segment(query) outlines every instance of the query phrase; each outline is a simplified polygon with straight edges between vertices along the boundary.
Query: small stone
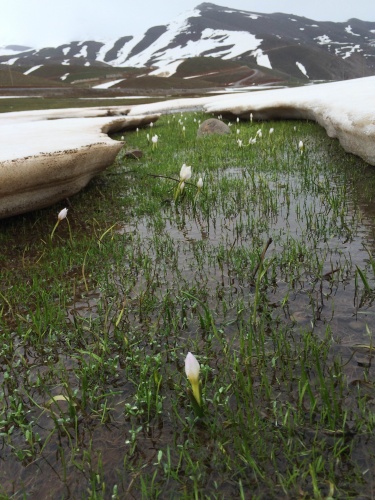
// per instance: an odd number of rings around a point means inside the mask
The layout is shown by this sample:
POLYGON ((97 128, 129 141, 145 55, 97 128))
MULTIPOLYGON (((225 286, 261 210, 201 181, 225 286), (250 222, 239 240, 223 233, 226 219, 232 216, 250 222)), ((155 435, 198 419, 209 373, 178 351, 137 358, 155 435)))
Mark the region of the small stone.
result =
POLYGON ((215 118, 211 118, 202 122, 198 129, 197 137, 201 137, 207 135, 216 134, 221 135, 230 134, 231 132, 229 127, 223 122, 215 118))

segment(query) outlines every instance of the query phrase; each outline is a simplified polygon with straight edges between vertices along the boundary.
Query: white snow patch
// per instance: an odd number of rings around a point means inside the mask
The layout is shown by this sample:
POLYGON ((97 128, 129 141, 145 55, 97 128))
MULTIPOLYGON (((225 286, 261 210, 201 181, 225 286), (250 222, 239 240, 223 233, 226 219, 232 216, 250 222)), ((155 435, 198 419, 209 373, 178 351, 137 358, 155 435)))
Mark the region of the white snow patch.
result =
POLYGON ((70 52, 70 47, 65 47, 67 48, 63 48, 62 51, 65 56, 70 52))
POLYGON ((25 75, 27 75, 38 69, 44 65, 38 65, 36 66, 35 66, 31 68, 23 73, 25 75))
POLYGON ((73 56, 77 58, 80 57, 87 57, 87 45, 84 45, 81 50, 78 54, 77 54, 73 56))
POLYGON ((328 136, 338 138, 345 150, 361 157, 370 164, 375 165, 375 123, 373 109, 369 104, 375 101, 375 76, 343 81, 288 89, 272 90, 228 96, 223 96, 218 101, 204 106, 207 113, 224 113, 228 111, 238 115, 244 115, 251 112, 266 110, 268 118, 288 118, 288 110, 295 119, 297 111, 301 119, 313 119, 326 129, 328 136))
POLYGON ((107 89, 125 80, 126 79, 118 79, 120 80, 116 80, 107 82, 97 85, 91 88, 100 89, 107 89))
POLYGON ((85 62, 84 66, 90 66, 91 65, 90 62, 86 61, 88 62, 85 62))
POLYGON ((310 77, 308 75, 306 69, 302 63, 298 62, 296 62, 296 64, 300 71, 308 78, 310 77))
POLYGON ((64 81, 69 75, 71 73, 66 73, 59 78, 64 81))
POLYGON ((327 44, 332 43, 331 39, 327 36, 329 35, 322 35, 315 38, 314 39, 314 40, 318 40, 318 44, 323 45, 327 44))
POLYGON ((305 28, 298 28, 302 31, 304 31, 305 28))
POLYGON ((0 63, 3 64, 12 65, 20 58, 18 57, 14 57, 16 58, 12 58, 7 61, 0 63))
POLYGON ((70 61, 71 60, 67 59, 65 60, 60 64, 65 65, 70 65, 70 61))
POLYGON ((25 98, 40 98, 43 96, 15 96, 11 95, 13 96, 0 96, 0 99, 8 99, 25 98))
POLYGON ((297 20, 293 18, 290 18, 288 19, 294 22, 297 22, 297 20))
POLYGON ((258 18, 262 17, 262 16, 255 14, 252 14, 245 16, 248 17, 254 20, 258 19, 258 18))
POLYGON ((264 54, 262 50, 258 48, 258 49, 252 52, 251 55, 253 55, 256 57, 257 63, 260 66, 266 67, 270 69, 272 69, 272 68, 268 55, 264 54))
POLYGON ((196 78, 203 77, 210 75, 217 74, 220 72, 218 71, 214 71, 216 72, 204 73, 206 74, 195 75, 191 76, 183 77, 183 79, 192 79, 196 78))
POLYGON ((349 26, 345 27, 345 31, 350 34, 354 36, 360 36, 359 34, 355 34, 352 30, 351 25, 347 25, 349 26))
POLYGON ((361 48, 360 50, 360 45, 353 45, 355 46, 350 46, 342 47, 341 50, 345 49, 349 49, 342 57, 342 59, 346 59, 350 57, 351 55, 351 54, 355 53, 355 51, 359 52, 363 50, 361 48))

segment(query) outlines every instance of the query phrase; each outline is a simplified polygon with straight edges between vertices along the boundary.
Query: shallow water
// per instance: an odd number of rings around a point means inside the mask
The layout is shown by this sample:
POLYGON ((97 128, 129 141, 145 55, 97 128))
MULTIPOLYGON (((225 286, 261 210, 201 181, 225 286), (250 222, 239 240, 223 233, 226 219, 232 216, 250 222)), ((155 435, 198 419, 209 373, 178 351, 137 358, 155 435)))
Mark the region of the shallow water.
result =
MULTIPOLYGON (((203 346, 206 341, 196 311, 202 311, 202 303, 210 310, 217 329, 221 331, 233 352, 238 350, 239 325, 251 324, 259 255, 270 237, 272 241, 265 254, 265 262, 271 264, 261 296, 270 314, 269 323, 288 325, 295 336, 290 340, 297 344, 304 333, 332 340, 330 355, 332 363, 339 360, 350 387, 364 386, 375 377, 372 349, 363 346, 371 345, 375 319, 374 293, 366 293, 355 269, 366 269, 370 286, 375 289, 375 278, 369 265, 369 252, 375 254, 374 192, 367 193, 360 182, 350 183, 344 173, 321 168, 312 178, 307 177, 303 165, 293 173, 273 173, 254 170, 246 165, 222 170, 219 178, 229 188, 219 193, 209 212, 186 205, 166 205, 162 213, 118 223, 114 231, 128 248, 137 248, 139 264, 129 263, 125 256, 122 262, 113 262, 113 275, 107 278, 114 291, 127 305, 122 335, 134 331, 140 336, 139 349, 153 357, 158 356, 153 347, 142 340, 142 332, 161 326, 161 304, 169 298, 172 304, 181 303, 178 328, 167 330, 186 340, 185 345, 203 346), (142 297, 147 297, 148 305, 142 308, 142 297), (184 289, 192 292, 190 297, 184 296, 184 289)), ((45 395, 35 388, 32 396, 38 405, 28 417, 46 442, 36 460, 20 456, 18 461, 6 445, 2 452, 0 466, 0 484, 7 494, 19 499, 26 490, 29 498, 81 498, 88 494, 88 485, 105 499, 113 493, 107 488, 103 493, 101 480, 104 476, 106 485, 118 485, 120 497, 139 498, 139 493, 132 487, 137 478, 131 474, 132 464, 143 463, 143 474, 152 474, 159 450, 167 444, 186 446, 184 431, 173 428, 169 416, 154 416, 144 426, 145 414, 133 416, 131 408, 142 405, 134 397, 138 380, 128 380, 123 365, 108 375, 107 383, 113 393, 110 398, 110 416, 103 422, 97 409, 83 404, 77 410, 77 421, 70 417, 71 409, 64 399, 45 407, 45 395), (132 449, 132 431, 139 429, 136 445, 132 449), (53 439, 47 436, 55 430, 53 439)), ((65 308, 67 326, 84 325, 80 331, 88 346, 95 341, 91 326, 106 313, 105 303, 111 295, 104 286, 82 281, 82 268, 77 267, 75 292, 65 308)), ((67 380, 77 389, 76 400, 81 402, 82 395, 77 373, 81 373, 83 361, 88 372, 93 371, 89 383, 96 384, 95 358, 86 351, 80 360, 65 351, 61 342, 55 364, 64 368, 67 380)), ((29 386, 45 376, 48 387, 48 369, 35 352, 19 348, 16 352, 22 362, 28 366, 26 378, 29 386)), ((180 352, 180 345, 167 333, 159 349, 169 354, 178 374, 183 374, 183 366, 171 356, 175 348, 180 352)), ((359 436, 353 446, 359 462, 369 460, 364 444, 359 436)), ((108 335, 115 335, 113 324, 118 314, 117 310, 109 313, 108 335)), ((232 497, 236 494, 230 481, 226 479, 220 487, 232 497)), ((60 395, 64 389, 52 382, 50 397, 60 395)), ((210 481, 220 483, 219 469, 212 467, 210 481)), ((366 173, 368 183, 375 180, 375 169, 367 168, 366 173)), ((24 436, 20 434, 12 442, 22 448, 24 436)), ((166 379, 167 388, 175 391, 175 379, 166 379)), ((208 174, 204 183, 210 188, 215 179, 208 174)), ((164 401, 165 415, 170 411, 170 402, 164 401)), ((209 451, 202 431, 203 448, 209 451)), ((268 347, 274 342, 270 334, 268 347)), ((172 485, 170 495, 177 494, 172 485)), ((77 349, 87 348, 78 344, 77 349)))

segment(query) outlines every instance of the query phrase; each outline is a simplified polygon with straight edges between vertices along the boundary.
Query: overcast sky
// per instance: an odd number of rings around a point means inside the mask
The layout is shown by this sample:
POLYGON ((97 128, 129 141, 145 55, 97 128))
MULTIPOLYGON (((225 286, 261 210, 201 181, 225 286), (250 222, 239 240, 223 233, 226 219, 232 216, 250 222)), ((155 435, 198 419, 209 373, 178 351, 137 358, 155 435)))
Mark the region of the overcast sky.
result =
MULTIPOLYGON (((0 0, 0 46, 11 44, 22 44, 37 47, 52 46, 75 40, 107 40, 142 33, 150 27, 161 24, 166 24, 180 14, 193 8, 203 2, 198 0, 35 0, 0 0)), ((281 12, 303 16, 320 21, 325 20, 342 22, 354 17, 367 21, 375 21, 375 0, 211 0, 211 3, 232 8, 262 13, 281 12)))

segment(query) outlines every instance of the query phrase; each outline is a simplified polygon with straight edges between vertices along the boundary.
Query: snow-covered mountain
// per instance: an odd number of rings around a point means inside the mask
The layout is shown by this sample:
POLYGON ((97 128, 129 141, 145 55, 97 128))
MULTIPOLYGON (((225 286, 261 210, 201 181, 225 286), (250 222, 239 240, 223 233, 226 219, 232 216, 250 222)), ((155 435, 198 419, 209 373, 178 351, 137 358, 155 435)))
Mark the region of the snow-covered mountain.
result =
POLYGON ((14 46, 0 48, 0 63, 26 67, 56 64, 65 65, 132 67, 152 67, 155 75, 168 76, 174 74, 179 64, 188 58, 199 56, 207 56, 237 61, 255 68, 262 67, 307 80, 345 79, 375 74, 375 23, 352 19, 345 23, 319 22, 303 17, 279 13, 264 14, 222 7, 211 3, 202 3, 193 10, 185 13, 164 26, 153 26, 140 36, 124 36, 118 39, 104 42, 90 40, 70 42, 57 47, 37 49, 14 46))

